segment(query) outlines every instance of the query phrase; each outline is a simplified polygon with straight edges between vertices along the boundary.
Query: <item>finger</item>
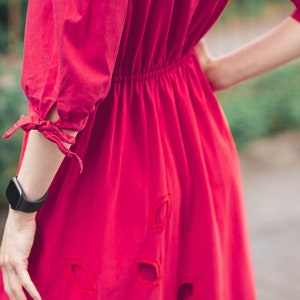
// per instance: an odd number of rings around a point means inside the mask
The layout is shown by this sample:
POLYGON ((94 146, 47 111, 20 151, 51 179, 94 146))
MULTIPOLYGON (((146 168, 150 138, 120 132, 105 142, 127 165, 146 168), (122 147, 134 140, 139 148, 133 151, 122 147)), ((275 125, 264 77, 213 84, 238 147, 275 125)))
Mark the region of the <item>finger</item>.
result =
POLYGON ((30 277, 29 273, 28 273, 27 269, 22 266, 17 266, 19 267, 15 267, 15 269, 21 284, 23 287, 29 294, 34 300, 41 300, 41 297, 34 284, 30 277))
POLYGON ((3 266, 2 268, 2 274, 3 280, 4 290, 7 295, 8 295, 9 285, 9 281, 6 269, 3 266))
POLYGON ((8 267, 4 272, 3 270, 3 275, 5 279, 5 290, 10 299, 11 300, 26 300, 26 297, 22 289, 22 287, 19 279, 15 271, 12 267, 8 267))

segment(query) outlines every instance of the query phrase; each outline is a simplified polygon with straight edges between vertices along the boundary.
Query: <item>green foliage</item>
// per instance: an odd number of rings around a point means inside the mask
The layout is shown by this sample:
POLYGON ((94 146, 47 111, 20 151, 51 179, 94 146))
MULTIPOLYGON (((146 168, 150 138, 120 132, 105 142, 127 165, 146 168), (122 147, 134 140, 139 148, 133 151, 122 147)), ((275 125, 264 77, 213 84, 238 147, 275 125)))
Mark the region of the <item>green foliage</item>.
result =
POLYGON ((219 94, 224 111, 228 119, 233 135, 238 147, 242 147, 256 138, 274 134, 280 131, 295 128, 300 128, 300 89, 299 85, 300 79, 300 62, 298 61, 272 72, 226 91, 219 94))
MULTIPOLYGON (((8 0, 0 0, 0 53, 6 53, 8 50, 8 0)), ((28 0, 20 0, 21 14, 19 15, 15 13, 14 17, 19 19, 21 20, 22 28, 20 29, 24 29, 27 5, 28 0)))
MULTIPOLYGON (((17 67, 13 66, 4 65, 2 61, 0 61, 0 98, 1 96, 0 105, 0 130, 1 136, 6 130, 10 128, 15 121, 19 118, 20 114, 25 112, 26 102, 20 87, 19 86, 19 77, 20 69, 19 64, 17 67)), ((0 139, 0 205, 4 200, 4 194, 8 179, 15 174, 18 161, 22 137, 21 132, 17 132, 14 136, 7 140, 0 139)))
POLYGON ((234 18, 238 18, 251 17, 259 15, 265 9, 269 7, 285 6, 290 4, 288 1, 284 0, 230 0, 227 7, 221 18, 224 21, 230 20, 234 17, 234 18))
POLYGON ((8 38, 7 29, 7 7, 6 3, 2 0, 0 0, 0 54, 2 51, 2 53, 7 51, 8 38))
POLYGON ((267 0, 232 0, 234 1, 229 1, 229 5, 232 5, 238 8, 238 9, 245 10, 252 12, 253 12, 257 11, 261 9, 265 6, 269 4, 282 4, 286 3, 286 0, 271 0, 273 1, 267 0))

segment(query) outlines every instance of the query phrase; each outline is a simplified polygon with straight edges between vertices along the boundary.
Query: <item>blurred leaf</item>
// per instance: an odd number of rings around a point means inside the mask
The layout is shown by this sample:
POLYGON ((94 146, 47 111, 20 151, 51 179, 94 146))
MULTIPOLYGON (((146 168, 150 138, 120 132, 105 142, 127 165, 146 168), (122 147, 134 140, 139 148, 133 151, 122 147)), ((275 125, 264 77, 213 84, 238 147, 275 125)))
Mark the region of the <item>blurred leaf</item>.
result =
MULTIPOLYGON (((19 118, 20 114, 26 112, 26 101, 19 85, 20 63, 13 62, 8 64, 4 57, 0 62, 0 133, 1 135, 12 126, 15 121, 19 118)), ((7 140, 0 139, 0 202, 3 202, 5 189, 8 179, 15 174, 19 156, 22 137, 21 131, 7 140)))
POLYGON ((296 61, 270 73, 220 93, 218 95, 231 128, 233 135, 238 147, 242 147, 256 138, 273 134, 287 129, 300 128, 300 98, 299 93, 300 71, 300 62, 296 61))

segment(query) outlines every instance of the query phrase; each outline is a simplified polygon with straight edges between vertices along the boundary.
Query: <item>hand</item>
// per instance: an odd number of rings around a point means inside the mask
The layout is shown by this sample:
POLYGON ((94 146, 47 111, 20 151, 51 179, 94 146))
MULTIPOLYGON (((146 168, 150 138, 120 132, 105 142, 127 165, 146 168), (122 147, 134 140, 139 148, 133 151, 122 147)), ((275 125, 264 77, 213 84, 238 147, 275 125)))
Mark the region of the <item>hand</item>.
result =
POLYGON ((204 42, 204 41, 201 40, 197 46, 196 49, 199 56, 201 67, 206 76, 207 79, 211 86, 211 88, 215 91, 221 90, 226 88, 228 87, 223 84, 223 80, 224 81, 220 75, 222 70, 221 71, 221 66, 218 64, 219 60, 214 58, 210 53, 204 42))
POLYGON ((206 45, 202 39, 198 44, 196 48, 197 52, 199 56, 200 63, 203 71, 204 71, 205 74, 209 66, 214 60, 213 56, 210 54, 208 49, 206 46, 206 45))
POLYGON ((220 58, 214 58, 210 53, 204 42, 201 40, 199 44, 197 45, 196 49, 199 56, 200 63, 203 71, 213 91, 218 91, 223 90, 230 87, 233 83, 231 82, 232 77, 229 77, 227 73, 229 68, 231 70, 230 66, 226 68, 226 64, 224 64, 220 58))
POLYGON ((197 47, 203 70, 213 90, 216 91, 225 89, 249 79, 255 77, 295 59, 300 57, 300 29, 299 22, 290 17, 288 17, 272 30, 251 42, 225 55, 215 59, 210 54, 202 40, 197 47))
POLYGON ((34 300, 41 300, 41 297, 33 283, 28 272, 28 258, 33 244, 36 228, 35 213, 25 213, 10 209, 9 212, 6 223, 0 250, 0 264, 2 268, 3 278, 5 291, 11 300, 27 300, 23 289, 24 288, 34 300))

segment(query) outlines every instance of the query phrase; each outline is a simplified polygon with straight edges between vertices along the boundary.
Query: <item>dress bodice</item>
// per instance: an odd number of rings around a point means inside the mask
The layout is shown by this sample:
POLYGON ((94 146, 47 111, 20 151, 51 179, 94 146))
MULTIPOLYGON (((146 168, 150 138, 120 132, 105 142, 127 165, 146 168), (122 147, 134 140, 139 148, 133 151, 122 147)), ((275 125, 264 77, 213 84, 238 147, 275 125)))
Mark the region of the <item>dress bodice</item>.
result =
POLYGON ((172 0, 165 1, 153 0, 137 1, 129 0, 126 19, 123 32, 116 65, 120 72, 124 74, 142 73, 165 66, 182 57, 187 52, 196 45, 220 15, 228 0, 188 0, 184 1, 172 0))

